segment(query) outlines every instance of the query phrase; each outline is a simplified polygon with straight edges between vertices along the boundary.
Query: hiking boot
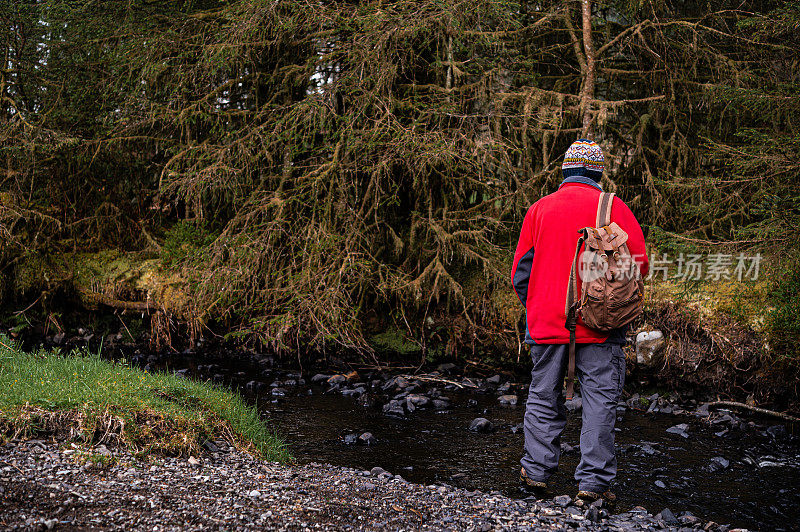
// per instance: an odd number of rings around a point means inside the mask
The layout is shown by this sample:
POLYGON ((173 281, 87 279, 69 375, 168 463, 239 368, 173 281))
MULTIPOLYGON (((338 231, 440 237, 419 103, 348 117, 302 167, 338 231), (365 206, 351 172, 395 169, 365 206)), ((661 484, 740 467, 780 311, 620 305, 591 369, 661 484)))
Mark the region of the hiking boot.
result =
POLYGON ((546 482, 536 481, 529 478, 524 468, 521 468, 520 473, 520 477, 521 489, 526 493, 535 496, 538 500, 544 497, 547 486, 546 482))
POLYGON ((601 494, 593 491, 580 490, 577 494, 577 498, 578 498, 590 504, 598 500, 602 499, 604 506, 611 510, 615 508, 617 499, 616 495, 609 490, 601 494))

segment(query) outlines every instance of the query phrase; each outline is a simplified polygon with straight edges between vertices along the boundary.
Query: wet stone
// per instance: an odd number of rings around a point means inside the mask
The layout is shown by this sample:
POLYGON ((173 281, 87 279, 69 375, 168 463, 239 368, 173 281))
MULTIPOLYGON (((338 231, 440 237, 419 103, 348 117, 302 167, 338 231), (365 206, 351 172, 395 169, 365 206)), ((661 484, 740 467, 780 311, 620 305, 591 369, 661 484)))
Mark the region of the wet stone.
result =
POLYGON ((783 425, 774 425, 767 428, 766 431, 769 435, 776 439, 786 437, 787 433, 786 427, 783 425))
POLYGON ((358 438, 358 442, 363 445, 373 445, 377 443, 376 439, 370 432, 366 432, 361 434, 358 438))
POLYGON ((673 526, 680 524, 678 520, 673 513, 669 508, 665 508, 658 516, 666 525, 673 526))
POLYGON ((362 387, 357 387, 359 388, 349 389, 345 389, 340 392, 344 396, 352 396, 356 397, 360 396, 366 392, 366 389, 362 387))
POLYGON ((383 406, 383 413, 388 415, 400 417, 405 417, 405 411, 403 407, 403 402, 397 400, 393 400, 383 406))
POLYGON ((708 467, 709 471, 713 472, 728 468, 730 463, 728 460, 720 456, 711 458, 708 467))
POLYGON ((444 364, 440 364, 437 368, 437 372, 438 371, 443 374, 449 374, 453 372, 453 371, 457 369, 456 365, 452 363, 442 363, 444 364))
POLYGON ((517 404, 518 398, 516 395, 503 395, 498 398, 499 403, 502 405, 514 406, 517 404))
POLYGON ((475 419, 471 422, 469 426, 469 430, 473 432, 484 433, 490 432, 494 430, 494 426, 489 420, 485 418, 480 417, 475 419))
POLYGON ((575 452, 579 450, 579 446, 573 446, 565 442, 561 442, 560 446, 562 453, 566 453, 564 454, 575 452))
POLYGON ((569 412, 574 412, 582 410, 582 402, 581 398, 576 396, 572 399, 568 401, 565 401, 565 406, 569 412))
POLYGON ((431 402, 433 403, 433 407, 437 410, 444 410, 449 408, 450 407, 450 403, 448 401, 440 399, 435 399, 431 402))
POLYGON ((430 399, 427 396, 419 394, 409 394, 406 398, 407 403, 411 403, 416 407, 422 407, 426 406, 430 403, 430 399))
POLYGON ((688 429, 688 424, 684 423, 683 424, 679 424, 671 427, 666 430, 667 433, 675 434, 680 436, 684 438, 689 438, 688 429))
POLYGON ((262 390, 266 387, 264 383, 259 381, 249 381, 245 387, 248 392, 252 393, 256 393, 262 390))
POLYGON ((701 519, 695 516, 688 512, 684 514, 677 518, 679 522, 684 525, 693 526, 697 525, 701 523, 701 519))

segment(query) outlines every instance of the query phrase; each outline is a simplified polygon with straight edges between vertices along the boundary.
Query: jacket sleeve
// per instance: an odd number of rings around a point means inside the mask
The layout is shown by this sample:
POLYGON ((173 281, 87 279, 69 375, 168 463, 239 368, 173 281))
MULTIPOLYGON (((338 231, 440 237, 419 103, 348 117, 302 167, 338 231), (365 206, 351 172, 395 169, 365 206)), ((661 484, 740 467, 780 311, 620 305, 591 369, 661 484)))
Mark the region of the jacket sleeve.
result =
POLYGON ((522 305, 527 308, 527 297, 534 253, 534 238, 532 208, 528 210, 524 219, 514 258, 512 272, 512 281, 513 287, 522 305))
POLYGON ((642 278, 646 277, 649 271, 649 261, 646 252, 645 240, 641 226, 628 206, 620 199, 615 197, 614 203, 612 207, 612 219, 617 222, 628 235, 628 247, 631 254, 639 267, 642 278))

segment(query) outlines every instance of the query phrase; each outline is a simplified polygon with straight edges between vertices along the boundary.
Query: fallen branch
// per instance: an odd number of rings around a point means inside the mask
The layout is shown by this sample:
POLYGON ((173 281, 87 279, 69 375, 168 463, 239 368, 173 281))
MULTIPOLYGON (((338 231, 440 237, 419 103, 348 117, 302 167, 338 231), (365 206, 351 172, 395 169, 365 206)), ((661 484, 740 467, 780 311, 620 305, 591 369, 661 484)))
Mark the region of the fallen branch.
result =
POLYGON ((738 402, 730 401, 716 401, 708 404, 709 409, 710 408, 718 406, 726 406, 746 409, 755 412, 766 415, 775 417, 793 422, 800 422, 800 418, 781 412, 774 411, 738 402))
POLYGON ((95 308, 99 305, 102 305, 117 309, 139 311, 149 313, 157 311, 161 308, 150 301, 125 301, 116 299, 87 289, 81 288, 79 290, 82 302, 85 307, 89 309, 95 308))
POLYGON ((429 382, 438 382, 455 385, 457 387, 462 389, 466 387, 477 388, 476 384, 469 383, 465 384, 450 380, 437 377, 424 376, 414 375, 402 375, 400 376, 408 380, 419 380, 429 382))

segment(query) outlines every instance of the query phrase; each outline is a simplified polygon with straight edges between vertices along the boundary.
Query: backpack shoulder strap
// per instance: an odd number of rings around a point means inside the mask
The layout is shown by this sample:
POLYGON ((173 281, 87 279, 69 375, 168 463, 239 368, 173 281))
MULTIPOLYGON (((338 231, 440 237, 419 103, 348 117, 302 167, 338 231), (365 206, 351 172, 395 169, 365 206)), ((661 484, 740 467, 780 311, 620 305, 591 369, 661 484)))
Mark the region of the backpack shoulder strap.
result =
POLYGON ((610 218, 611 210, 613 203, 614 193, 608 193, 604 192, 599 195, 596 219, 596 227, 599 228, 609 225, 611 221, 610 218))

